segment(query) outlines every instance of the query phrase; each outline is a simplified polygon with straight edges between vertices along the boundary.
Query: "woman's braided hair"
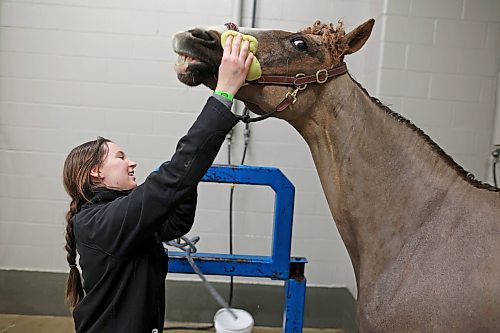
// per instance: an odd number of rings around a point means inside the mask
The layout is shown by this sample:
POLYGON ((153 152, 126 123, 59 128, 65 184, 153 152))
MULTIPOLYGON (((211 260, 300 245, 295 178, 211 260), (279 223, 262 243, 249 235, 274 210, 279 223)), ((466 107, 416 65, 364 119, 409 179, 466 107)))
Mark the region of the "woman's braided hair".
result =
POLYGON ((90 141, 75 147, 68 155, 65 161, 63 171, 63 179, 65 190, 71 198, 69 210, 66 214, 66 243, 65 248, 67 252, 67 260, 70 270, 66 286, 65 299, 68 306, 72 311, 79 302, 80 302, 84 295, 81 277, 76 262, 77 252, 72 219, 79 211, 81 207, 85 202, 89 202, 93 186, 92 180, 90 174, 91 169, 102 164, 108 152, 108 147, 107 143, 112 141, 98 136, 96 140, 90 141))

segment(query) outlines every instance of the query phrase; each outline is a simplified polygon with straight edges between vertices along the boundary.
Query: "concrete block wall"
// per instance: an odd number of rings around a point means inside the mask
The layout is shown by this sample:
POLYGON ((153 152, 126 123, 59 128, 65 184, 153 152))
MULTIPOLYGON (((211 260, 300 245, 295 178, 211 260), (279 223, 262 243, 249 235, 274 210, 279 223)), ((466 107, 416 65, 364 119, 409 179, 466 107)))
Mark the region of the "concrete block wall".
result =
MULTIPOLYGON (((174 32, 200 26, 219 24, 233 20, 235 1, 182 0, 178 1, 134 0, 1 0, 0 6, 0 184, 0 269, 10 269, 67 272, 64 247, 64 216, 69 201, 63 189, 61 173, 64 158, 73 147, 99 135, 114 139, 138 164, 137 175, 140 182, 161 162, 170 158, 178 139, 186 132, 210 93, 205 87, 188 88, 177 81, 172 67, 177 58, 171 48, 171 37, 174 32)), ((308 257, 307 269, 308 285, 335 286, 349 286, 355 292, 354 280, 350 261, 330 215, 308 148, 296 132, 285 123, 272 119, 251 127, 251 141, 246 160, 247 164, 279 166, 297 187, 292 255, 308 257)), ((343 18, 347 31, 371 17, 374 4, 382 10, 383 1, 316 1, 314 7, 299 1, 258 1, 256 26, 296 31, 320 19, 326 22, 335 22, 343 18)), ((235 192, 235 253, 266 254, 270 252, 274 195, 270 189, 238 186, 235 192)), ((196 223, 191 233, 202 237, 198 250, 209 252, 228 252, 228 213, 229 187, 224 185, 202 184, 196 223)), ((352 74, 363 80, 365 59, 372 59, 377 56, 360 53, 349 60, 352 74)), ((233 161, 240 161, 242 154, 242 126, 238 126, 233 135, 233 161)), ((242 25, 251 25, 252 0, 243 2, 242 25)), ((218 164, 227 162, 227 148, 226 144, 217 158, 218 164)), ((171 274, 168 279, 198 279, 193 276, 171 274)), ((272 283, 266 280, 249 279, 253 283, 272 283)))
MULTIPOLYGON (((233 21, 235 1, 229 0, 205 1, 201 0, 0 0, 0 199, 0 269, 12 269, 67 272, 64 247, 64 216, 69 201, 62 186, 61 172, 64 159, 70 149, 99 135, 114 139, 138 164, 137 175, 140 182, 159 164, 170 157, 180 136, 184 134, 210 94, 206 87, 188 88, 178 82, 172 69, 176 57, 171 48, 171 36, 175 31, 233 21)), ((491 138, 496 76, 499 43, 498 1, 480 1, 479 8, 468 1, 352 0, 317 0, 313 2, 278 0, 258 2, 256 27, 297 31, 318 19, 334 23, 342 18, 348 32, 372 16, 377 20, 373 34, 364 49, 346 59, 351 73, 367 90, 422 127, 450 154, 480 178, 485 176, 491 138)), ((354 276, 348 255, 333 222, 306 144, 292 128, 282 121, 271 119, 252 125, 246 164, 280 167, 296 186, 292 255, 307 257, 306 275, 310 286, 346 286, 356 294, 354 276)), ((273 192, 266 188, 238 186, 235 192, 234 221, 235 253, 269 254, 272 228, 273 192)), ((228 252, 228 215, 229 187, 224 185, 201 184, 196 224, 190 234, 202 236, 198 250, 206 252, 228 252)), ((242 159, 243 126, 238 125, 233 134, 232 162, 242 159)), ((250 26, 252 1, 244 0, 241 25, 250 26)), ((215 162, 227 163, 227 148, 225 144, 215 162)), ((170 274, 169 279, 198 279, 192 276, 170 274)), ((272 283, 266 280, 241 278, 243 282, 272 283)))
POLYGON ((496 88, 500 59, 500 2, 495 0, 387 0, 384 13, 385 33, 383 39, 383 51, 380 76, 379 97, 384 102, 419 126, 457 162, 483 182, 491 179, 491 151, 495 116, 496 88))

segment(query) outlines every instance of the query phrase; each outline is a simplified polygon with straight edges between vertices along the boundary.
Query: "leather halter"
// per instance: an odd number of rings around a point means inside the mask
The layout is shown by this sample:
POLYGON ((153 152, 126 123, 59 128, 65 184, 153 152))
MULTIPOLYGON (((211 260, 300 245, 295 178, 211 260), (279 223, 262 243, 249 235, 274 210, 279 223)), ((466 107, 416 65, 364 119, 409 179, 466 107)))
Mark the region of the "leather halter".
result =
MULTIPOLYGON (((259 121, 267 118, 276 112, 281 112, 297 101, 297 95, 298 91, 305 90, 308 84, 314 83, 323 84, 330 78, 334 78, 342 75, 348 72, 346 64, 343 62, 335 67, 327 69, 319 69, 315 74, 307 75, 303 73, 300 73, 294 76, 274 75, 263 75, 256 80, 246 82, 249 84, 261 84, 268 85, 289 86, 295 89, 291 92, 287 92, 284 98, 275 108, 275 109, 263 115, 252 118, 247 114, 242 116, 236 115, 239 119, 246 123, 259 121)), ((230 30, 239 31, 238 27, 235 23, 229 22, 224 25, 230 30)))

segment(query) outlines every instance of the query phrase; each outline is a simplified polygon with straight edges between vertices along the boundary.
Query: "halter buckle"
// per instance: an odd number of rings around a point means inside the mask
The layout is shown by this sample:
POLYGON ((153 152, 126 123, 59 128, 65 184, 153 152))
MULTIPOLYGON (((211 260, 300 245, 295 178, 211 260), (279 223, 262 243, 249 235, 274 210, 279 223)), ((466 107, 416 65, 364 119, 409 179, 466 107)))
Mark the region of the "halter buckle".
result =
POLYGON ((319 84, 325 83, 328 79, 328 71, 325 69, 321 69, 316 72, 316 79, 317 83, 321 83, 319 84), (320 75, 323 74, 324 76, 324 78, 321 78, 320 75))

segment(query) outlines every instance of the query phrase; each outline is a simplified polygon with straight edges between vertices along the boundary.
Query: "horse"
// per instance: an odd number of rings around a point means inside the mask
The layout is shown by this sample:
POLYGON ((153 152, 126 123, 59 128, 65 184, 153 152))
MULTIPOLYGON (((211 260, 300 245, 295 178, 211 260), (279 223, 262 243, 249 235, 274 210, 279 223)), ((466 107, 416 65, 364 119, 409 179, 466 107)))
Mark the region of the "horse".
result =
MULTIPOLYGON (((418 127, 374 98, 349 74, 344 58, 362 48, 371 34, 375 21, 371 18, 346 34, 343 24, 325 24, 318 21, 298 32, 243 28, 238 30, 257 39, 259 45, 255 54, 261 65, 262 76, 242 87, 236 97, 262 119, 271 115, 288 122, 305 140, 311 152, 332 216, 352 261, 358 290, 357 305, 357 324, 360 332, 500 332, 500 189, 476 180, 449 156, 418 127)), ((175 34, 173 38, 173 49, 179 56, 177 75, 181 82, 190 86, 205 85, 213 90, 217 81, 217 71, 222 55, 220 36, 229 27, 221 25, 208 28, 196 28, 175 34)))

